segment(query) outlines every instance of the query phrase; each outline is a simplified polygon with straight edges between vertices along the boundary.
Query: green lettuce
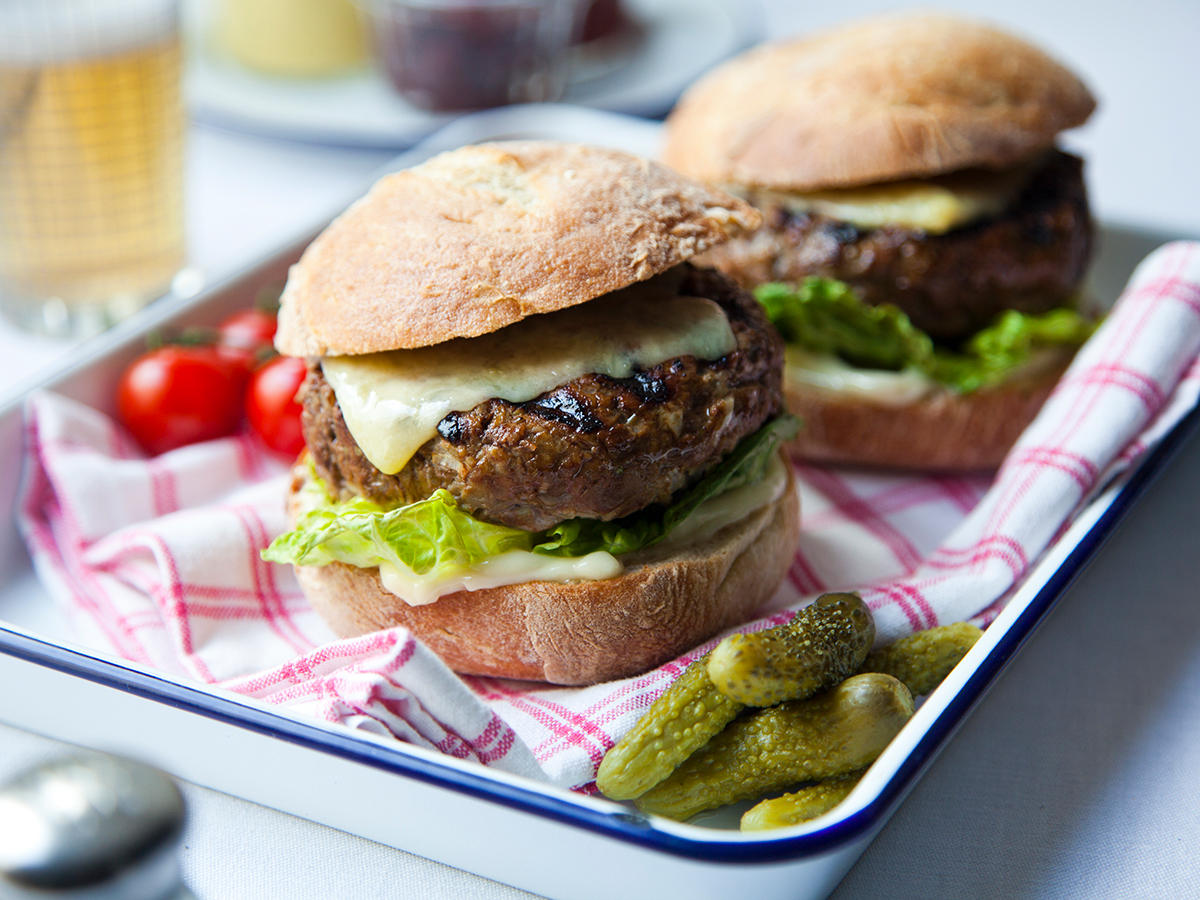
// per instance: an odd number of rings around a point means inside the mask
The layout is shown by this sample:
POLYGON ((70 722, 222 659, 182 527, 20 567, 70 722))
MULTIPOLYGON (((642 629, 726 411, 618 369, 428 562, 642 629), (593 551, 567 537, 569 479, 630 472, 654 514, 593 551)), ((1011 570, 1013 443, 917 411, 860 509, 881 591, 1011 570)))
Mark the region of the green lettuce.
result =
POLYGON ((924 362, 923 369, 933 379, 963 393, 1001 382, 1012 372, 1027 362, 1037 350, 1053 346, 1078 347, 1088 339, 1098 326, 1098 321, 1084 319, 1076 310, 1060 308, 1038 316, 1027 315, 1014 310, 1005 311, 993 323, 970 338, 959 353, 937 348, 931 357, 924 362))
POLYGON ((854 291, 843 282, 827 278, 808 277, 794 287, 781 283, 762 284, 754 292, 770 319, 786 342, 800 345, 815 353, 834 354, 854 366, 895 371, 908 367, 915 360, 927 358, 933 351, 932 339, 913 325, 905 313, 890 304, 871 306, 862 302, 854 291))
POLYGON ((893 305, 868 306, 844 282, 810 276, 794 286, 781 283, 763 284, 754 292, 785 341, 814 353, 835 355, 855 367, 893 371, 914 370, 962 394, 1000 382, 1031 359, 1036 351, 1050 347, 1079 347, 1099 324, 1070 309, 1056 309, 1038 316, 1008 310, 958 348, 937 347, 930 336, 913 326, 906 314, 893 305))
POLYGON ((764 477, 768 465, 781 443, 796 435, 800 424, 795 417, 785 415, 773 420, 757 432, 744 439, 726 459, 703 479, 684 491, 669 505, 646 510, 613 522, 577 518, 564 522, 544 533, 533 552, 574 558, 602 549, 616 556, 649 547, 666 537, 672 530, 705 501, 735 488, 756 483, 764 477))
POLYGON ((794 435, 800 423, 791 416, 781 416, 741 442, 719 466, 668 506, 655 507, 614 522, 572 519, 544 532, 533 533, 480 521, 459 507, 450 493, 441 489, 428 499, 389 510, 366 500, 333 501, 314 471, 301 503, 309 509, 300 517, 294 530, 277 537, 261 555, 272 562, 319 566, 336 561, 367 569, 385 562, 404 565, 419 575, 439 575, 473 567, 487 558, 516 549, 560 557, 579 557, 602 549, 616 556, 647 547, 661 540, 704 501, 728 490, 762 480, 770 459, 781 443, 794 435))
MULTIPOLYGON (((362 568, 373 568, 384 562, 406 566, 418 575, 437 574, 471 567, 489 557, 513 550, 532 550, 533 536, 528 532, 479 521, 460 508, 449 491, 439 490, 427 499, 389 510, 363 499, 337 502, 327 500, 301 516, 295 529, 276 538, 262 554, 268 561, 317 566, 336 561, 362 568)), ((314 484, 321 487, 314 474, 314 484)))

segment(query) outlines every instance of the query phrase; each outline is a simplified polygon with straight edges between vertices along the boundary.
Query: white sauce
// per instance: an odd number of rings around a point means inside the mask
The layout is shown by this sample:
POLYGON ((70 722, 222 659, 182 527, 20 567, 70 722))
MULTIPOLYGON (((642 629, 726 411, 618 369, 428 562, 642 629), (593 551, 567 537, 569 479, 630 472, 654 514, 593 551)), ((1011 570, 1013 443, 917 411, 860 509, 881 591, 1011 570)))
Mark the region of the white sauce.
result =
POLYGON ((689 355, 705 361, 720 358, 737 347, 725 313, 711 300, 674 294, 675 280, 660 277, 559 312, 533 316, 494 333, 470 339, 457 339, 431 347, 351 357, 327 357, 322 360, 324 374, 335 393, 349 431, 372 464, 387 474, 399 472, 419 447, 436 434, 436 424, 450 412, 467 410, 492 397, 521 403, 592 371, 620 379, 666 360, 689 355))
POLYGON ((582 557, 570 558, 555 557, 518 550, 514 550, 482 561, 472 568, 455 569, 447 573, 432 572, 422 576, 415 574, 410 568, 384 563, 379 567, 382 586, 412 606, 426 605, 435 601, 441 596, 463 590, 473 591, 534 581, 564 582, 602 580, 615 577, 623 572, 623 566, 615 557, 605 551, 597 551, 582 557))
POLYGON ((871 401, 880 405, 901 406, 915 402, 939 389, 939 385, 921 372, 913 370, 890 371, 858 368, 833 355, 812 353, 790 345, 786 350, 786 380, 795 384, 839 392, 871 401))

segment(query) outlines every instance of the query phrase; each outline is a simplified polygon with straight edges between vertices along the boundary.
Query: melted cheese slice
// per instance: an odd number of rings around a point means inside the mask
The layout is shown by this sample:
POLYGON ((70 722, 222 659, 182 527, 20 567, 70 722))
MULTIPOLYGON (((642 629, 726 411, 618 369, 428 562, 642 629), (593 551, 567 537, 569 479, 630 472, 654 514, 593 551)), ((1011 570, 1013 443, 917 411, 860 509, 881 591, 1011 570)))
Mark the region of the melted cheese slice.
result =
POLYGON ((675 279, 655 278, 569 309, 530 317, 494 333, 470 339, 456 339, 436 346, 351 357, 327 357, 322 360, 323 373, 334 391, 348 429, 369 461, 384 473, 398 473, 421 445, 435 435, 437 423, 451 412, 468 410, 491 397, 516 402, 528 401, 560 385, 592 372, 622 378, 670 359, 689 355, 704 360, 718 359, 736 348, 736 341, 724 311, 712 300, 675 294, 675 279))
POLYGON ((449 572, 418 575, 408 567, 384 563, 379 566, 382 586, 411 606, 426 605, 447 594, 463 590, 472 591, 536 581, 563 582, 601 580, 613 578, 621 574, 624 567, 615 557, 603 550, 575 558, 554 557, 520 550, 513 550, 482 561, 473 567, 458 569, 449 572))
MULTIPOLYGON (((787 346, 785 378, 789 384, 835 391, 882 406, 904 406, 918 401, 936 392, 950 389, 914 369, 891 371, 856 367, 831 354, 812 353, 795 346, 787 346)), ((1009 373, 1007 379, 1033 376, 1062 363, 1073 355, 1075 348, 1052 346, 1035 351, 1027 361, 1009 373)))
POLYGON ((910 180, 851 188, 804 193, 769 192, 758 195, 758 202, 774 202, 795 213, 818 213, 866 229, 891 225, 922 230, 930 234, 942 234, 980 219, 1001 214, 1013 200, 1028 178, 1029 170, 1025 167, 1001 172, 962 172, 927 180, 910 180))
POLYGON ((890 371, 855 367, 830 354, 815 354, 794 346, 787 346, 785 377, 789 383, 839 392, 885 406, 904 406, 917 401, 939 389, 939 385, 922 373, 914 370, 890 371))

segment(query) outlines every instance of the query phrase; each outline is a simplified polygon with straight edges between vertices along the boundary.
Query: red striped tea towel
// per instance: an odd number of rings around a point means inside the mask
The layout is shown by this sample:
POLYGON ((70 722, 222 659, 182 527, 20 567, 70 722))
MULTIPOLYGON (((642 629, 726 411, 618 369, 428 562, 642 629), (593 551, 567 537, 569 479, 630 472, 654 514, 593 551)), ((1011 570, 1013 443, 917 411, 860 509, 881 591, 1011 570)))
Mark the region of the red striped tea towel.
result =
MULTIPOLYGON (((308 608, 289 569, 262 562, 258 554, 283 526, 282 501, 287 475, 246 437, 187 447, 147 461, 106 417, 55 395, 37 394, 28 401, 28 458, 18 516, 40 576, 77 625, 81 641, 140 663, 387 739, 392 737, 575 789, 590 791, 600 757, 683 667, 712 644, 637 678, 584 688, 554 688, 495 679, 459 678, 401 628, 348 640, 336 640, 308 608)), ((875 614, 881 642, 930 626, 967 619, 989 622, 1029 569, 1095 491, 1125 470, 1190 410, 1200 394, 1200 243, 1180 242, 1160 248, 1140 266, 1108 320, 1083 349, 1046 405, 994 477, 935 477, 798 467, 804 525, 802 539, 787 578, 753 628, 776 622, 823 590, 859 588, 875 614)))

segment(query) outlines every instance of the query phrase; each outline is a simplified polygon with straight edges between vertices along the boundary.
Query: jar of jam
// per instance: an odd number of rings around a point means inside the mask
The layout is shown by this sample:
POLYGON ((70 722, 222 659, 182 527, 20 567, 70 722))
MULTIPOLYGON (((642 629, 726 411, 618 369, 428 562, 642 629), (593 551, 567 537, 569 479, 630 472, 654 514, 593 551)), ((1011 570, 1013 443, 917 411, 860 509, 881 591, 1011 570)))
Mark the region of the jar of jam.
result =
POLYGON ((375 0, 371 5, 380 59, 393 85, 411 104, 430 111, 463 111, 513 103, 551 101, 560 98, 566 82, 567 53, 571 42, 575 0, 375 0))
POLYGON ((575 40, 579 43, 586 43, 615 35, 627 26, 627 17, 620 0, 580 0, 577 11, 576 35, 575 40))

